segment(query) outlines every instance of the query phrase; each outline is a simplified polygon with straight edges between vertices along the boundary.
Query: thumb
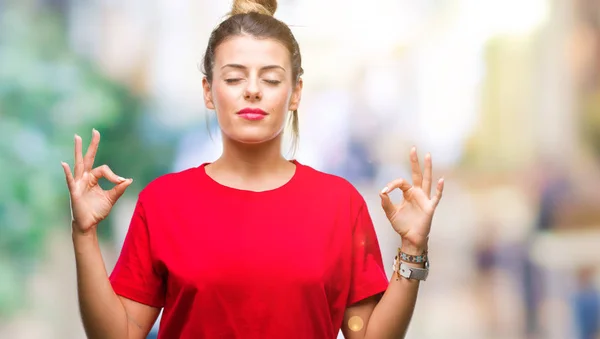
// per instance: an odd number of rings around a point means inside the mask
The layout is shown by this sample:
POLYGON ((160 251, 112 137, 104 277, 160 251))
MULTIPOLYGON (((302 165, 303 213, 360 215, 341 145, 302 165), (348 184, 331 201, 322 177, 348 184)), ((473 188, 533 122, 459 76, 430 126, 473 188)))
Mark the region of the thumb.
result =
POLYGON ((133 181, 133 179, 127 179, 116 185, 110 190, 107 192, 109 199, 113 202, 111 203, 115 204, 117 200, 121 197, 127 188, 133 181))
POLYGON ((386 186, 379 194, 381 199, 381 203, 382 207, 388 218, 390 218, 394 215, 396 208, 389 196, 387 191, 388 191, 387 187, 386 186))

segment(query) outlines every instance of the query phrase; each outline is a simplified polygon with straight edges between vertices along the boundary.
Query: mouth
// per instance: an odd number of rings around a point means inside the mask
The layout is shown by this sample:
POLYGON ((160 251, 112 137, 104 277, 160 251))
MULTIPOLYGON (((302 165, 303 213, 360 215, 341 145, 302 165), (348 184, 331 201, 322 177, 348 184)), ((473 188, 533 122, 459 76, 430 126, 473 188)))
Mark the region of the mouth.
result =
POLYGON ((245 108, 237 112, 237 115, 247 120, 262 120, 269 114, 264 111, 258 108, 245 108))

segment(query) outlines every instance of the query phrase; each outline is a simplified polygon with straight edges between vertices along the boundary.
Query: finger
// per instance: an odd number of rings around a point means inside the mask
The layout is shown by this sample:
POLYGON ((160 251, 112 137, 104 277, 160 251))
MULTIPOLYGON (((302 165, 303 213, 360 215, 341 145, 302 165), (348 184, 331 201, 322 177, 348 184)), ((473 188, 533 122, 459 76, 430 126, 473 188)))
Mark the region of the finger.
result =
POLYGON ((75 179, 80 179, 84 172, 84 168, 82 152, 82 141, 81 137, 76 134, 75 135, 74 141, 75 147, 75 154, 74 175, 75 179))
POLYGON ((433 198, 432 200, 434 208, 436 208, 440 201, 442 197, 444 186, 444 178, 440 178, 442 179, 439 179, 436 190, 436 194, 433 198))
POLYGON ((112 189, 107 192, 109 198, 112 202, 114 204, 123 194, 127 188, 133 181, 133 179, 127 179, 113 187, 112 189))
POLYGON ((74 179, 69 166, 67 163, 63 162, 61 162, 62 167, 64 171, 67 184, 68 187, 70 191, 71 191, 74 186, 74 179))
POLYGON ((383 194, 387 194, 395 189, 400 189, 405 195, 409 193, 410 189, 412 189, 412 186, 404 179, 400 178, 392 181, 387 184, 385 188, 380 192, 383 194))
POLYGON ((432 172, 432 164, 431 153, 426 153, 424 161, 424 165, 425 169, 424 170, 422 188, 428 198, 430 198, 431 194, 432 172))
POLYGON ((101 166, 94 168, 91 172, 92 176, 97 184, 98 179, 102 178, 103 177, 110 181, 111 183, 118 184, 122 183, 127 180, 126 179, 122 177, 118 176, 106 165, 101 165, 101 166))
POLYGON ((422 187, 422 183, 423 179, 422 173, 419 162, 416 147, 413 146, 410 152, 410 160, 411 164, 412 174, 413 185, 417 187, 422 187))
POLYGON ((92 170, 94 161, 98 147, 100 139, 100 135, 98 131, 94 129, 93 128, 92 134, 92 138, 88 147, 86 154, 83 159, 84 166, 84 170, 86 171, 90 171, 92 170))
POLYGON ((383 191, 381 193, 380 191, 381 204, 384 211, 388 218, 392 218, 394 214, 396 209, 388 194, 383 191))

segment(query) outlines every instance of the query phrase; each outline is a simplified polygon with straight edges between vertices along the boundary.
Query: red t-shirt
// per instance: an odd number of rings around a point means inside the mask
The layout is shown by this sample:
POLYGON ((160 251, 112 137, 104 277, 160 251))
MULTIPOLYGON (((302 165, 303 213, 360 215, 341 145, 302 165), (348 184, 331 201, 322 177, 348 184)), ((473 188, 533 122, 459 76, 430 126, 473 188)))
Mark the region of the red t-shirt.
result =
POLYGON ((158 308, 164 307, 159 333, 159 339, 197 338, 287 338, 336 338, 342 324, 345 309, 356 302, 385 291, 388 283, 376 234, 364 199, 354 187, 344 179, 318 171, 294 161, 297 169, 292 179, 280 188, 262 192, 245 191, 221 185, 207 175, 203 165, 180 172, 165 175, 151 182, 140 194, 120 256, 110 277, 113 288, 118 295, 158 308))

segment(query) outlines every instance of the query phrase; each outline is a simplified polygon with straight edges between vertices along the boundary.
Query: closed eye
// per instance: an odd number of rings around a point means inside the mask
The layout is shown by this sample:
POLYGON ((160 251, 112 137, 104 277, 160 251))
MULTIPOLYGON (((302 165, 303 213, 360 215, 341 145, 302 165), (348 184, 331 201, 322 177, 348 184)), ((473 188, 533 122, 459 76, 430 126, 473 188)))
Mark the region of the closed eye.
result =
POLYGON ((238 82, 242 80, 241 78, 234 78, 230 79, 225 79, 225 82, 229 84, 233 84, 238 82))
POLYGON ((275 85, 282 83, 280 82, 282 81, 276 80, 266 80, 264 81, 270 84, 275 85))

